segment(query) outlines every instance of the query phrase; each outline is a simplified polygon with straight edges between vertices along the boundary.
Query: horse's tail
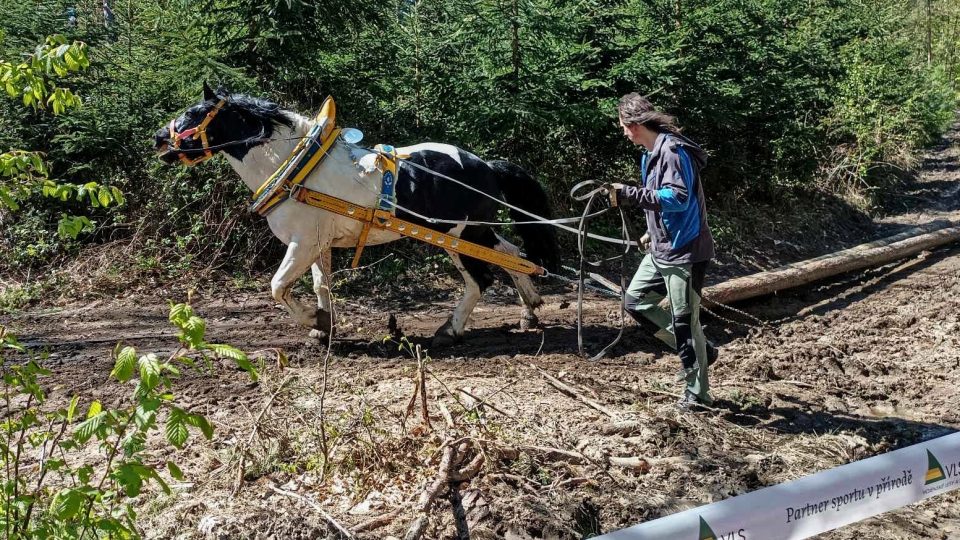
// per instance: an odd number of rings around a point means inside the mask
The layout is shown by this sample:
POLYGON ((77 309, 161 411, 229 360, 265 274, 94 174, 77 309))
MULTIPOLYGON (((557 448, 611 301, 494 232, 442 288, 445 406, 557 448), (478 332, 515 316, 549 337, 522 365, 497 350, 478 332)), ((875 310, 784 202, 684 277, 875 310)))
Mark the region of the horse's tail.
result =
MULTIPOLYGON (((495 160, 487 163, 497 174, 497 183, 507 202, 522 209, 547 219, 552 219, 552 214, 545 190, 532 176, 519 166, 503 160, 495 160)), ((524 224, 515 227, 523 242, 524 250, 531 261, 542 266, 550 271, 558 271, 560 266, 559 249, 554 228, 552 225, 524 224)), ((513 221, 530 221, 535 219, 511 208, 510 214, 513 221)))

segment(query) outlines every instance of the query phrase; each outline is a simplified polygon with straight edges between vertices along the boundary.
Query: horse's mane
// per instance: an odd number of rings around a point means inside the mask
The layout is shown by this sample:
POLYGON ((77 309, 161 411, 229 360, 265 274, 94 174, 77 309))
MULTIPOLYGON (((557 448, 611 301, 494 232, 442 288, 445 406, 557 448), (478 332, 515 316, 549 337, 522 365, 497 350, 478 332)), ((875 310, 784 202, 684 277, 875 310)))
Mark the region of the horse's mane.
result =
POLYGON ((294 119, 291 114, 285 111, 277 104, 266 99, 258 98, 242 94, 231 94, 228 99, 229 102, 242 109, 257 119, 263 121, 265 125, 274 124, 280 124, 288 127, 292 127, 294 123, 294 119))

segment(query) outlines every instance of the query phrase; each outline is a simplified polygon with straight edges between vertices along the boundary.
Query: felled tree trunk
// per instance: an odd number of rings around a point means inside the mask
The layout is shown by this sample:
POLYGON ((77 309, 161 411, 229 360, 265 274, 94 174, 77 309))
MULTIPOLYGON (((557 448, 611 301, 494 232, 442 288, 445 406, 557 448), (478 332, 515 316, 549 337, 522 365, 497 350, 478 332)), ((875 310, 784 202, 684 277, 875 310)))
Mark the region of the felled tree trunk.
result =
POLYGON ((935 221, 886 238, 815 258, 786 265, 779 268, 731 280, 706 288, 703 295, 705 304, 729 303, 765 295, 817 281, 835 275, 883 264, 910 256, 923 251, 960 240, 960 225, 947 221, 935 221))

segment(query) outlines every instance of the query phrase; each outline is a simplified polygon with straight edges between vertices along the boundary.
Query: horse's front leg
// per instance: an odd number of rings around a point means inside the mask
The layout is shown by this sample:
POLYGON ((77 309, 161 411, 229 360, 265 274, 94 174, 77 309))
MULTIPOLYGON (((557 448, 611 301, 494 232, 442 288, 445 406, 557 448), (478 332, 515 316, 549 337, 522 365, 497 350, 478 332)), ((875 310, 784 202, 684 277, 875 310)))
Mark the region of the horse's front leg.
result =
POLYGON ((324 311, 312 306, 307 306, 292 296, 292 289, 294 284, 320 256, 321 248, 316 242, 310 243, 302 243, 297 239, 292 239, 289 243, 285 256, 279 268, 271 281, 271 289, 273 298, 284 306, 294 319, 301 325, 328 333, 332 326, 332 320, 329 311, 324 311))
POLYGON ((432 347, 439 347, 446 346, 461 340, 467 323, 471 314, 482 295, 483 290, 490 282, 484 281, 482 287, 474 277, 475 274, 482 279, 488 271, 486 263, 473 259, 468 259, 468 263, 464 262, 460 255, 451 251, 447 251, 453 262, 464 278, 465 286, 463 296, 452 314, 448 319, 436 332, 432 343, 432 347))
MULTIPOLYGON (((336 316, 334 311, 331 293, 332 283, 332 253, 330 247, 321 251, 319 259, 311 267, 314 291, 317 297, 319 313, 328 313, 330 321, 329 326, 331 332, 335 325, 336 316)), ((325 331, 318 329, 311 330, 311 337, 323 338, 328 336, 323 335, 325 331)))

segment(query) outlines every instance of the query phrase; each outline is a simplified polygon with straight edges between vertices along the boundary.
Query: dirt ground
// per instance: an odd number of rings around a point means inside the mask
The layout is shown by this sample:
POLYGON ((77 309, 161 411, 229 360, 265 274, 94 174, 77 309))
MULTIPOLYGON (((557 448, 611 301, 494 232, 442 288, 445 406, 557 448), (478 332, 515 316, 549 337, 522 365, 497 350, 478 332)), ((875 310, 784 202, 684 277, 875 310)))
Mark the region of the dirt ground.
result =
MULTIPOLYGON (((762 329, 744 317, 722 311, 740 324, 705 316, 708 335, 721 346, 721 358, 711 371, 715 409, 692 414, 675 411, 677 358, 631 323, 611 357, 591 364, 576 355, 575 293, 565 286, 548 287, 539 330, 518 331, 519 312, 512 289, 502 285, 489 289, 474 314, 464 343, 423 354, 429 428, 424 423, 419 402, 409 409, 419 370, 414 354, 382 339, 392 332, 428 349, 433 331, 443 323, 459 296, 454 282, 412 284, 401 292, 337 297, 341 328, 331 350, 311 339, 271 300, 265 282, 259 289, 213 288, 193 291, 192 305, 207 322, 208 341, 233 344, 264 359, 262 381, 253 384, 243 373, 221 367, 216 375, 187 373, 176 390, 192 410, 206 414, 218 427, 212 442, 195 438, 175 456, 188 480, 174 483, 174 495, 142 497, 145 536, 156 538, 319 538, 328 533, 324 512, 362 538, 402 537, 418 515, 417 500, 443 465, 444 444, 452 441, 466 480, 459 484, 459 501, 473 538, 583 538, 772 485, 956 431, 960 424, 960 248, 954 245, 915 260, 895 263, 737 306, 755 317, 773 323, 762 329), (552 376, 575 390, 573 398, 548 381, 552 376), (611 458, 643 458, 627 466, 611 464, 611 458), (277 348, 289 357, 286 368, 276 366, 277 348), (237 486, 241 452, 243 481, 237 486)), ((175 331, 166 321, 168 300, 183 301, 187 291, 161 288, 149 294, 36 307, 5 320, 28 346, 50 349, 52 398, 77 394, 109 404, 121 404, 130 390, 108 381, 111 351, 118 337, 142 352, 171 352, 176 346, 175 331)), ((902 209, 877 222, 877 234, 938 218, 958 219, 958 150, 952 138, 926 156, 923 177, 905 189, 902 209)), ((956 491, 821 536, 830 539, 960 538, 960 495, 956 491)), ((587 349, 597 350, 616 335, 618 303, 590 294, 584 310, 587 349)), ((452 538, 455 518, 444 491, 430 510, 425 538, 452 538)))

